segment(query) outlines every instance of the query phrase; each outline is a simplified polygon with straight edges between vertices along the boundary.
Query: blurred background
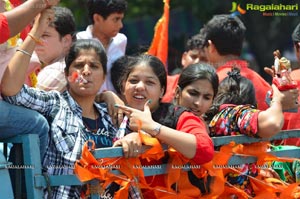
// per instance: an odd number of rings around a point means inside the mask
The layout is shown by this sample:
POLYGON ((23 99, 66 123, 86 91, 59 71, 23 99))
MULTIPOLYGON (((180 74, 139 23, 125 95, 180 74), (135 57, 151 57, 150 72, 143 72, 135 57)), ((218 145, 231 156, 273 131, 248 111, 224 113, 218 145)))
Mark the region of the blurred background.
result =
MULTIPOLYGON (((263 16, 264 12, 256 10, 247 10, 246 13, 240 16, 247 29, 246 34, 246 38, 242 55, 243 58, 249 61, 251 67, 263 76, 266 80, 270 82, 271 78, 263 72, 263 67, 270 66, 274 63, 273 51, 279 49, 283 55, 292 61, 292 68, 298 68, 291 38, 291 34, 293 30, 300 21, 299 13, 300 5, 300 0, 170 0, 169 42, 168 65, 168 70, 170 74, 175 69, 181 67, 180 61, 187 39, 198 32, 205 22, 207 22, 214 14, 231 14, 233 1, 245 9, 247 3, 262 5, 268 4, 297 5, 297 9, 293 11, 276 11, 291 16, 263 16)), ((154 34, 154 27, 158 19, 162 16, 163 10, 163 0, 128 0, 128 9, 125 15, 124 21, 124 28, 120 31, 128 37, 127 54, 132 54, 138 51, 146 51, 150 45, 154 34)), ((76 19, 78 30, 85 30, 86 26, 90 23, 87 17, 87 10, 85 6, 86 0, 62 0, 61 5, 66 6, 72 10, 76 19)))

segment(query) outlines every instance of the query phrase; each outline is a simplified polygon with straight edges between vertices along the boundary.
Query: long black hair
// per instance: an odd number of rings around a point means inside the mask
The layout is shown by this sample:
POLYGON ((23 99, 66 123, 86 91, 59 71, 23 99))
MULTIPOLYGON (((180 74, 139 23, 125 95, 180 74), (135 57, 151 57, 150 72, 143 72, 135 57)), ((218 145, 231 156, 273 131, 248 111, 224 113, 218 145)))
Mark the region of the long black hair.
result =
POLYGON ((213 104, 206 114, 206 120, 210 121, 213 117, 215 114, 219 112, 219 108, 222 104, 226 104, 243 105, 249 104, 256 108, 257 107, 257 103, 255 95, 255 90, 254 86, 250 80, 242 76, 241 77, 240 71, 239 69, 234 67, 231 72, 226 73, 229 75, 220 83, 217 95, 214 100, 213 104))
POLYGON ((189 66, 183 69, 182 73, 181 73, 177 84, 182 91, 186 86, 187 86, 198 80, 208 80, 211 84, 213 88, 214 94, 213 98, 214 97, 217 95, 219 83, 219 79, 217 74, 214 68, 210 65, 206 63, 198 63, 190 65, 189 66))
POLYGON ((65 74, 69 74, 69 69, 72 63, 78 56, 82 49, 83 50, 94 50, 98 56, 100 62, 103 69, 103 72, 105 76, 107 72, 107 59, 106 52, 103 46, 98 40, 92 39, 81 39, 76 41, 72 44, 72 45, 69 51, 69 52, 65 58, 66 67, 65 68, 65 74))
POLYGON ((127 63, 127 65, 122 72, 122 74, 120 78, 119 79, 121 85, 122 83, 122 82, 126 81, 129 75, 137 65, 144 63, 150 67, 153 71, 153 72, 157 77, 160 83, 161 88, 164 88, 164 93, 165 95, 167 83, 167 75, 164 64, 156 57, 148 54, 138 54, 140 55, 132 56, 131 56, 127 63))

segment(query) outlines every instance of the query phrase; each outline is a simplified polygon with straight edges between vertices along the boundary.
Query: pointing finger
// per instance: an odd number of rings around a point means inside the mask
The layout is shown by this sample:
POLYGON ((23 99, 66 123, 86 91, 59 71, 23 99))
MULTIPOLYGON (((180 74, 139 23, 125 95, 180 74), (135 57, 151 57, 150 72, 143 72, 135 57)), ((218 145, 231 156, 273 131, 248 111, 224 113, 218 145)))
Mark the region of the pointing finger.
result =
POLYGON ((134 110, 133 109, 127 106, 119 105, 120 104, 115 104, 115 107, 120 109, 127 113, 130 113, 134 110))

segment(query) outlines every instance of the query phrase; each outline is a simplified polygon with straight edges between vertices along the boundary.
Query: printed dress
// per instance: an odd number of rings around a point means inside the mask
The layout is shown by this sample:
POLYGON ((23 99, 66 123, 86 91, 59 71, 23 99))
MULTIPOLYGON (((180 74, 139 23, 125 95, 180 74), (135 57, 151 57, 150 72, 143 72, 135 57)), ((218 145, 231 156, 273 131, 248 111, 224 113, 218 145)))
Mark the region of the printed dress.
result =
MULTIPOLYGON (((260 110, 256 109, 250 105, 238 105, 226 104, 221 106, 219 111, 213 118, 209 123, 210 137, 223 136, 233 136, 243 134, 252 137, 257 137, 258 125, 258 115, 260 110)), ((251 187, 249 176, 256 177, 258 174, 258 170, 255 164, 236 165, 235 169, 239 169, 240 173, 236 173, 230 172, 225 176, 227 183, 245 191, 249 196, 255 196, 252 186, 251 187)), ((216 147, 215 150, 219 150, 216 147)))

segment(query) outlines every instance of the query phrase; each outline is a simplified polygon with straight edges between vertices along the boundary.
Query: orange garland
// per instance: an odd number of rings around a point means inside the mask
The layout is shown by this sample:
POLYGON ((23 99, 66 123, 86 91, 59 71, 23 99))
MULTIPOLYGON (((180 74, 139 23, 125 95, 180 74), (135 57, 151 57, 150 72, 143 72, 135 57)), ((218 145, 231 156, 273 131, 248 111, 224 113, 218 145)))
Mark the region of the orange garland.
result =
MULTIPOLYGON (((210 188, 211 192, 206 195, 202 195, 197 188, 190 184, 187 173, 179 169, 175 169, 170 165, 184 165, 188 163, 195 165, 171 147, 168 151, 170 156, 169 163, 170 167, 166 176, 166 187, 151 187, 146 183, 143 172, 141 163, 139 158, 104 158, 101 164, 96 160, 85 143, 82 153, 82 157, 75 165, 75 172, 81 181, 85 182, 96 178, 105 182, 101 186, 103 188, 113 182, 120 184, 122 189, 115 193, 115 198, 127 198, 130 184, 133 183, 141 189, 146 189, 153 190, 156 197, 165 199, 170 198, 174 198, 175 195, 183 199, 195 198, 199 197, 207 199, 212 198, 225 198, 233 194, 246 199, 250 197, 244 191, 236 187, 230 186, 225 186, 226 181, 224 177, 227 172, 232 171, 239 173, 239 171, 232 168, 226 169, 217 169, 213 167, 216 165, 226 165, 233 154, 250 155, 258 157, 258 163, 262 164, 269 161, 278 160, 290 161, 290 158, 278 158, 266 152, 268 143, 257 143, 246 145, 231 143, 221 147, 220 151, 216 152, 212 161, 201 166, 201 169, 192 169, 193 173, 200 178, 209 175, 213 178, 210 188), (106 165, 111 165, 116 164, 120 165, 119 169, 122 175, 116 175, 109 172, 109 169, 104 169, 106 165), (176 183, 178 191, 178 193, 170 187, 176 183), (137 169, 132 169, 133 165, 137 165, 137 169), (100 165, 97 170, 94 168, 100 165), (138 182, 135 180, 138 175, 138 182)), ((280 193, 280 198, 293 199, 300 194, 298 188, 299 182, 289 185, 279 180, 272 178, 268 178, 262 179, 258 177, 255 178, 250 176, 251 183, 255 190, 256 195, 256 199, 265 198, 266 194, 270 198, 278 198, 276 194, 280 193)), ((164 153, 158 140, 141 133, 139 134, 143 143, 153 147, 140 156, 149 160, 157 160, 161 158, 164 153)), ((94 143, 91 149, 94 150, 94 143)))

